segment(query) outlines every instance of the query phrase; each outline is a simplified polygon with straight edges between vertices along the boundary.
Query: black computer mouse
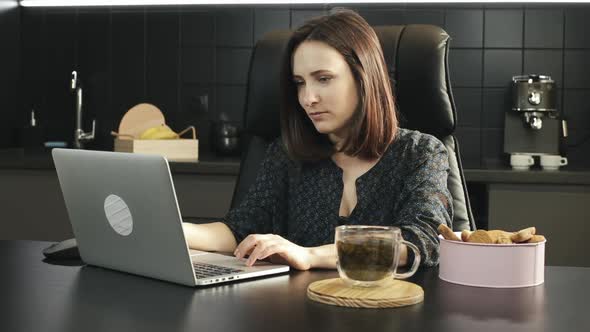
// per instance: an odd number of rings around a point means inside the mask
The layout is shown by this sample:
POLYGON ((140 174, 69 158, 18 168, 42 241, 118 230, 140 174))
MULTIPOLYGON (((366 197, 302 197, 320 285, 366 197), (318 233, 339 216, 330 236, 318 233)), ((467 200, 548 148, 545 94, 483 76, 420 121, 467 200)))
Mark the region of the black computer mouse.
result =
POLYGON ((51 245, 43 250, 43 254, 50 259, 79 259, 80 257, 79 250, 78 252, 77 242, 75 238, 71 238, 73 239, 68 239, 51 245))

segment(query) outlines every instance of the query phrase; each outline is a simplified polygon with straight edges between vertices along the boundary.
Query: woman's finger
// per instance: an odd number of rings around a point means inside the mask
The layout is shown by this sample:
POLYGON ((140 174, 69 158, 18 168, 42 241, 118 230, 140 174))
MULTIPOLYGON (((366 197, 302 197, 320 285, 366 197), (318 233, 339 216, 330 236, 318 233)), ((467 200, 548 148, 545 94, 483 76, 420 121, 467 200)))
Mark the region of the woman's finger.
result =
POLYGON ((245 264, 248 266, 252 266, 259 258, 260 257, 260 253, 264 251, 266 247, 264 241, 259 241, 256 245, 254 249, 249 256, 245 264))
POLYGON ((249 235, 239 244, 234 252, 235 256, 240 259, 251 253, 254 248, 255 247, 257 242, 260 241, 263 236, 264 235, 256 234, 253 234, 249 235))
POLYGON ((248 260, 245 264, 253 265, 257 260, 261 260, 265 259, 269 256, 280 251, 282 247, 281 242, 282 239, 275 237, 266 237, 262 239, 257 243, 255 248, 250 255, 248 260))

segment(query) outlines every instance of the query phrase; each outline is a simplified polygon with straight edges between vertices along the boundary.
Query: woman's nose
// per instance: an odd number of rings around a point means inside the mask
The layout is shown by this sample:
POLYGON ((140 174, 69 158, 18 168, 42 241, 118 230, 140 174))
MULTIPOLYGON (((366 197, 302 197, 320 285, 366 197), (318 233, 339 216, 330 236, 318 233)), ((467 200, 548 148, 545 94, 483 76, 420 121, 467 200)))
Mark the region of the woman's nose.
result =
POLYGON ((319 97, 317 93, 315 92, 313 88, 308 88, 310 87, 305 86, 300 93, 301 93, 301 100, 302 104, 306 107, 310 107, 318 103, 319 101, 319 97))

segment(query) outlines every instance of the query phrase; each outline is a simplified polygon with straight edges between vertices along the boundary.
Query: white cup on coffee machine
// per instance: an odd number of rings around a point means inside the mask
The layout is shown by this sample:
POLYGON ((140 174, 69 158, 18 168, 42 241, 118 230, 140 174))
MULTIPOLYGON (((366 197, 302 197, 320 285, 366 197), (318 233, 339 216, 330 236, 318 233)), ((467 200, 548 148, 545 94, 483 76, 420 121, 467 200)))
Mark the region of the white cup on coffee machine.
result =
POLYGON ((541 155, 540 158, 540 163, 544 171, 554 171, 559 170, 559 167, 564 166, 568 164, 568 161, 566 157, 563 157, 559 155, 541 155))
POLYGON ((516 170, 527 170, 531 167, 530 166, 534 164, 534 159, 531 155, 523 154, 511 154, 510 159, 510 163, 513 169, 516 170))

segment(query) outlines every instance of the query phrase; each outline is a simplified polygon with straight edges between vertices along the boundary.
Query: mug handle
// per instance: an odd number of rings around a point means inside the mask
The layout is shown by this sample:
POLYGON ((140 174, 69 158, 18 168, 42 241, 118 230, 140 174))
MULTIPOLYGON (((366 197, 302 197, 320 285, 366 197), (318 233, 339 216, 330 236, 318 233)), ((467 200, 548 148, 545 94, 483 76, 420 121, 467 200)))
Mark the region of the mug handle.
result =
POLYGON ((566 157, 562 157, 560 160, 560 165, 564 166, 568 164, 568 161, 566 157))
POLYGON ((411 243, 405 240, 401 240, 403 241, 399 242, 404 244, 411 249, 414 253, 414 260, 412 265, 409 271, 408 272, 399 274, 397 273, 393 276, 397 279, 405 279, 410 277, 415 274, 418 268, 421 261, 421 258, 420 253, 418 247, 411 243))

